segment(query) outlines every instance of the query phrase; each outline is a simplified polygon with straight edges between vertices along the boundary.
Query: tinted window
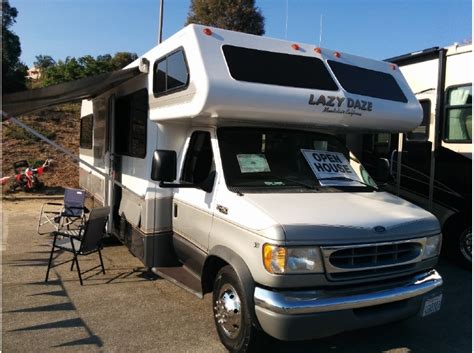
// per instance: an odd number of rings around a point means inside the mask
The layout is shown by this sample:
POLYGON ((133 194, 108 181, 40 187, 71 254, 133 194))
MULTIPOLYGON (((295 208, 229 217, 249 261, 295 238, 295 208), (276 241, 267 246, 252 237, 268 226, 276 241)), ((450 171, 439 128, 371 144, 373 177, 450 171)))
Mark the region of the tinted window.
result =
POLYGON ((327 60, 336 77, 344 89, 348 92, 372 97, 401 102, 407 102, 407 99, 393 76, 389 74, 350 65, 330 60, 327 60))
POLYGON ((472 85, 462 86, 448 89, 447 94, 446 114, 444 135, 444 139, 449 142, 459 142, 463 143, 465 142, 470 143, 472 139, 472 85))
POLYGON ((204 182, 211 172, 213 163, 213 156, 211 144, 210 135, 208 132, 201 131, 197 131, 192 134, 189 146, 186 155, 183 170, 181 177, 181 181, 184 182, 199 184, 204 182))
POLYGON ((339 90, 322 61, 316 58, 297 55, 292 55, 246 48, 224 45, 223 50, 226 61, 231 75, 234 79, 242 81, 275 85, 301 88, 331 90, 334 91, 339 90))
POLYGON ((408 140, 426 141, 429 137, 429 129, 431 109, 431 105, 430 100, 421 100, 420 103, 422 107, 423 111, 423 119, 420 125, 412 131, 406 134, 408 140))
POLYGON ((143 89, 132 94, 118 98, 116 104, 116 113, 115 136, 116 141, 115 150, 117 154, 140 158, 144 158, 146 154, 147 121, 148 103, 148 97, 147 90, 143 89))
POLYGON ((185 88, 187 86, 189 78, 189 72, 186 63, 184 52, 180 50, 165 56, 167 57, 162 58, 155 63, 154 76, 154 85, 153 90, 156 95, 161 95, 171 93, 181 88, 185 88))
POLYGON ((83 148, 88 149, 92 149, 93 127, 93 115, 91 114, 81 118, 80 131, 80 147, 83 148))
POLYGON ((157 63, 156 66, 154 80, 154 92, 157 93, 162 93, 166 92, 166 59, 163 59, 163 60, 157 63))
POLYGON ((170 55, 167 59, 167 90, 169 90, 184 86, 185 86, 188 80, 188 72, 184 56, 182 51, 179 51, 170 55))
POLYGON ((94 114, 93 121, 94 119, 93 126, 94 131, 93 134, 93 146, 94 166, 100 167, 104 167, 104 157, 107 149, 108 143, 107 125, 109 109, 106 98, 97 98, 93 100, 93 110, 94 114))

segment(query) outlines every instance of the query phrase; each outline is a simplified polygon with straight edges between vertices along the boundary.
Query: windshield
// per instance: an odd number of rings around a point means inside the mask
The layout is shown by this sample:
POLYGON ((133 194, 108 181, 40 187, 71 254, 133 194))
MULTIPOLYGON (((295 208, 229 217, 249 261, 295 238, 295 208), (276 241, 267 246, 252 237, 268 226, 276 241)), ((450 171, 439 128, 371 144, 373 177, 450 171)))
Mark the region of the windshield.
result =
POLYGON ((226 183, 229 188, 245 191, 253 191, 277 189, 301 189, 309 192, 347 190, 348 188, 355 191, 371 191, 376 190, 377 186, 365 169, 346 147, 336 137, 321 133, 307 131, 267 128, 219 128, 217 133, 226 183))

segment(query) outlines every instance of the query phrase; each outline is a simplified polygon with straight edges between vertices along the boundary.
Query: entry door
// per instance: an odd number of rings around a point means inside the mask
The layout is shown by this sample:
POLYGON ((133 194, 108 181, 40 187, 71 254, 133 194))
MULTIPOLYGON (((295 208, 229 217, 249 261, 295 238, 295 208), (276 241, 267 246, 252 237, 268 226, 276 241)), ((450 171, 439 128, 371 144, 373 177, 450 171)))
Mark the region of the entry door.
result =
MULTIPOLYGON (((213 186, 213 192, 207 192, 199 188, 179 188, 174 197, 173 204, 173 231, 178 235, 182 237, 204 251, 208 250, 208 239, 212 224, 215 191, 213 186)), ((186 184, 187 183, 197 185, 208 182, 215 176, 215 170, 214 155, 211 141, 213 136, 213 131, 209 130, 196 130, 191 135, 188 141, 185 155, 180 174, 180 184, 186 184)))
POLYGON ((432 154, 432 148, 433 144, 430 138, 430 125, 431 101, 428 99, 419 101, 423 109, 423 119, 421 124, 411 132, 403 134, 402 159, 400 181, 400 195, 419 203, 423 203, 429 199, 430 193, 430 189, 432 154))
POLYGON ((420 100, 423 110, 423 119, 421 124, 417 128, 410 132, 402 134, 397 134, 381 133, 364 135, 363 146, 363 161, 364 165, 372 176, 376 179, 377 173, 377 160, 384 157, 390 161, 391 173, 393 177, 393 182, 386 187, 387 190, 417 203, 424 203, 428 201, 430 192, 430 183, 432 156, 432 139, 434 138, 433 125, 432 123, 430 127, 431 103, 429 99, 420 100), (399 159, 401 163, 400 169, 398 166, 399 159))

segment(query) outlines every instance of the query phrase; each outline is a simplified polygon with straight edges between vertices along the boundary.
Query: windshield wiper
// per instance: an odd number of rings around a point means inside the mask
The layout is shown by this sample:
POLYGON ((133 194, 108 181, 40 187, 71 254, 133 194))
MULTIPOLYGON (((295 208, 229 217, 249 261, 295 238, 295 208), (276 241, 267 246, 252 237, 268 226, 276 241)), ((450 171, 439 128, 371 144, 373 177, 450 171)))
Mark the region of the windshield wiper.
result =
POLYGON ((317 179, 319 180, 334 180, 349 181, 356 182, 371 188, 374 190, 378 190, 378 188, 374 186, 359 180, 349 178, 345 177, 328 177, 324 178, 317 179))
POLYGON ((302 186, 308 189, 315 190, 319 189, 316 187, 318 186, 308 184, 300 181, 298 180, 293 179, 277 175, 271 174, 270 173, 270 177, 276 178, 281 180, 284 181, 292 182, 299 185, 300 186, 302 186))

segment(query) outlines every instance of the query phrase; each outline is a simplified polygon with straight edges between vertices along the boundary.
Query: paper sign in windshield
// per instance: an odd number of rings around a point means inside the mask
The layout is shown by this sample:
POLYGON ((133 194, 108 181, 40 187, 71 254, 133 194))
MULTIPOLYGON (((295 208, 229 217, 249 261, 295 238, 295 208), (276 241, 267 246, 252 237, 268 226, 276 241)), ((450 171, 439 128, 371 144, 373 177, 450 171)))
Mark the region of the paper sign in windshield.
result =
POLYGON ((266 158, 264 154, 238 154, 237 157, 241 173, 252 173, 267 172, 271 172, 266 158))
POLYGON ((316 177, 322 186, 339 186, 343 185, 350 186, 360 186, 360 179, 346 158, 343 153, 317 150, 300 149, 303 155, 307 161, 316 177))

